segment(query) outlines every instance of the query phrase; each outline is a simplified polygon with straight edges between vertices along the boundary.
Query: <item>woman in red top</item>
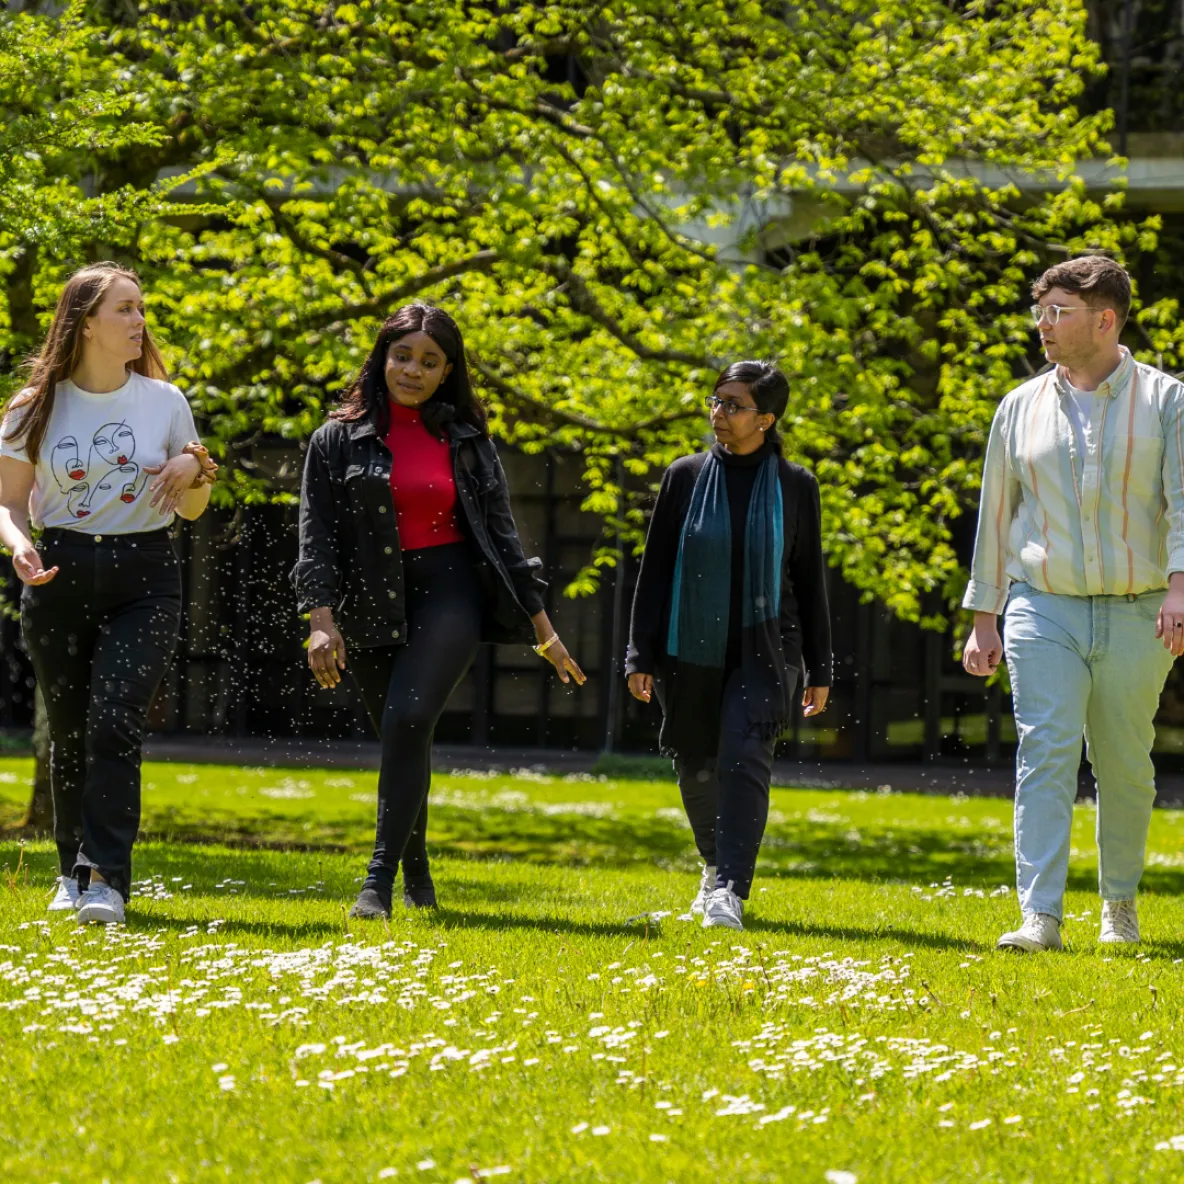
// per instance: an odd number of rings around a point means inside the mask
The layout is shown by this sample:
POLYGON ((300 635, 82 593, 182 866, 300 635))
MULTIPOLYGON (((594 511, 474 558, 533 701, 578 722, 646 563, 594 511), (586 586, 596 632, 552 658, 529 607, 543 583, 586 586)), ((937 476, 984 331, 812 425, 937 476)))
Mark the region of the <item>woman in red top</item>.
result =
POLYGON ((554 665, 564 683, 586 679, 557 636, 544 609, 538 560, 525 559, 511 513, 505 478, 481 408, 471 388, 460 329, 446 312, 415 303, 402 308, 387 320, 342 406, 310 439, 301 494, 299 560, 293 573, 301 611, 310 613, 309 666, 321 687, 334 687, 348 663, 382 743, 375 850, 363 889, 350 915, 366 918, 390 917, 394 878, 402 860, 405 904, 433 908, 436 902, 424 841, 432 737, 447 700, 468 669, 480 641, 535 641, 535 649, 554 665))

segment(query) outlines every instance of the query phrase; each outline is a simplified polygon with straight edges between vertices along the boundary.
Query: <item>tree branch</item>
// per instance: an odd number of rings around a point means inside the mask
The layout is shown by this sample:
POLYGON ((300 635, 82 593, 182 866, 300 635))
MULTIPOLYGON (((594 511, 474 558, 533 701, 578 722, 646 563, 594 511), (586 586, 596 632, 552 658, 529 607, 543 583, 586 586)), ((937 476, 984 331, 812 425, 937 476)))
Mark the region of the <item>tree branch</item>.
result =
POLYGON ((689 409, 681 412, 655 416, 621 427, 608 425, 581 414, 557 408, 518 390, 478 358, 470 356, 469 361, 485 382, 513 405, 525 406, 545 419, 611 437, 631 438, 640 432, 659 429, 699 414, 698 409, 689 409))
POLYGON ((265 202, 271 212, 273 220, 277 226, 301 251, 328 262, 336 268, 352 272, 367 292, 371 292, 370 282, 371 275, 366 264, 328 246, 320 246, 310 241, 299 229, 293 220, 283 212, 281 203, 278 199, 256 192, 256 198, 265 202))
MULTIPOLYGON (((486 270, 498 260, 499 254, 494 250, 483 250, 463 259, 439 265, 367 301, 340 306, 311 315, 284 327, 284 335, 316 332, 347 321, 385 315, 393 306, 429 288, 461 274, 486 270)), ((211 375, 209 380, 223 385, 251 377, 263 361, 279 352, 280 342, 275 342, 250 350, 211 375)))
POLYGON ((581 164, 563 145, 557 138, 552 137, 551 144, 554 149, 582 179, 587 194, 611 225, 621 246, 639 271, 644 271, 644 265, 635 252, 633 246, 619 225, 612 210, 608 207, 600 196, 591 178, 581 164))
POLYGON ((697 245, 689 237, 681 235, 669 228, 657 211, 652 208, 635 187, 625 168, 609 145, 601 137, 597 138, 625 187, 637 205, 641 207, 672 245, 714 266, 718 263, 717 259, 697 245))
POLYGON ((542 270, 567 284, 571 306, 604 328, 615 338, 639 358, 702 369, 718 366, 716 360, 695 355, 676 349, 652 349, 627 330, 606 311, 582 279, 567 266, 544 264, 542 270))

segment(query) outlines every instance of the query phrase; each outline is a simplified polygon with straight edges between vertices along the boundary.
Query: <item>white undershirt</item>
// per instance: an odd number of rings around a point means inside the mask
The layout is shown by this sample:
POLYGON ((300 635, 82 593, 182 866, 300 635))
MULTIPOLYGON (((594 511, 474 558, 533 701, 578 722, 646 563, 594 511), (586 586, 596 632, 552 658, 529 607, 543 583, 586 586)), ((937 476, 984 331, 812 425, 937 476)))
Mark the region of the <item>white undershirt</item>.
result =
POLYGON ((1074 430, 1079 456, 1085 457, 1087 449, 1087 439, 1093 439, 1094 423, 1099 411, 1101 396, 1096 391, 1084 391, 1065 381, 1064 385, 1067 393, 1066 405, 1067 413, 1074 430))

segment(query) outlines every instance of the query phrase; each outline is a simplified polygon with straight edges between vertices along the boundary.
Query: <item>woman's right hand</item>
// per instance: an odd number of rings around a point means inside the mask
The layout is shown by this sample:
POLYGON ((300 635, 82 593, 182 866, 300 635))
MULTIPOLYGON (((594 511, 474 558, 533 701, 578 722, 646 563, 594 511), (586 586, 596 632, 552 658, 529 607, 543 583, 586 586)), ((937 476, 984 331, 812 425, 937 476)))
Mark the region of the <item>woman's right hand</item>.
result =
POLYGON ((13 564, 16 574, 23 583, 30 585, 42 585, 53 579, 59 570, 58 565, 46 571, 37 550, 31 544, 17 550, 13 555, 13 564))
POLYGON ((342 670, 346 669, 347 658, 344 640, 333 621, 331 611, 327 609, 317 609, 310 614, 310 634, 308 648, 308 660, 310 669, 322 689, 330 689, 340 683, 342 670))
POLYGON ((645 673, 633 673, 628 676, 628 688, 631 694, 635 699, 647 703, 651 702, 653 690, 653 675, 645 673))

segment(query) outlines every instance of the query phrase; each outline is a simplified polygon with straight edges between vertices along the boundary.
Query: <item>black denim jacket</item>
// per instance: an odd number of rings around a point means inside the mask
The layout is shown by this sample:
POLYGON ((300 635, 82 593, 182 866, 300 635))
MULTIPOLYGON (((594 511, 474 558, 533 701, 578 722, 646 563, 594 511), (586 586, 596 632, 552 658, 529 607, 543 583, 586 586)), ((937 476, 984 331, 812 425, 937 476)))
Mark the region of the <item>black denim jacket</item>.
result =
MULTIPOLYGON (((392 455, 371 419, 352 422, 329 420, 311 436, 304 466, 299 515, 299 558, 291 574, 301 614, 328 605, 347 643, 360 647, 402 644, 408 632, 400 545, 390 483, 392 455)), ((543 610, 546 584, 540 577, 541 560, 525 558, 511 511, 506 479, 494 444, 467 423, 446 424, 458 497, 458 523, 469 540, 485 598, 483 641, 518 643, 534 640, 530 617, 543 610)))

